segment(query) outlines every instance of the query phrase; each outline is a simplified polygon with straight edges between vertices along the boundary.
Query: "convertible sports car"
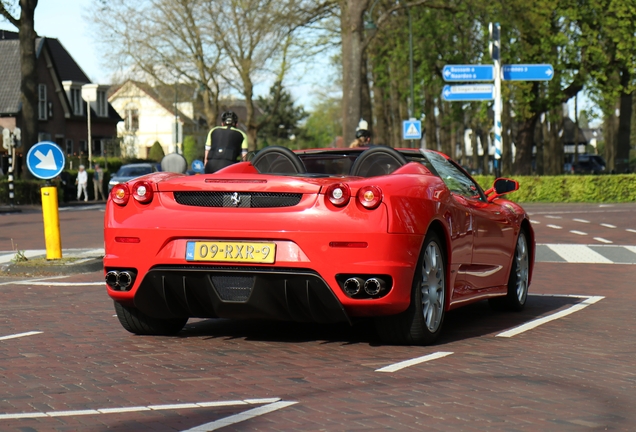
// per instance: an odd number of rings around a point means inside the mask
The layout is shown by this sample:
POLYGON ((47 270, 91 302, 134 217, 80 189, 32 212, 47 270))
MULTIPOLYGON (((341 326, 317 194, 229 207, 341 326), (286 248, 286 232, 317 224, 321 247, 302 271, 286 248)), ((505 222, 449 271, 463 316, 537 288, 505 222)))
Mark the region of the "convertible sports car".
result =
POLYGON ((379 147, 305 150, 294 152, 282 147, 265 147, 248 162, 240 162, 213 174, 192 176, 163 172, 150 174, 113 187, 107 204, 105 220, 105 280, 122 327, 135 334, 178 334, 190 317, 250 318, 329 323, 351 321, 360 317, 372 317, 382 341, 399 344, 430 344, 440 334, 446 311, 487 298, 494 307, 521 310, 525 304, 533 269, 535 249, 534 232, 522 207, 500 196, 518 189, 517 181, 500 178, 485 192, 455 161, 435 151, 379 147))

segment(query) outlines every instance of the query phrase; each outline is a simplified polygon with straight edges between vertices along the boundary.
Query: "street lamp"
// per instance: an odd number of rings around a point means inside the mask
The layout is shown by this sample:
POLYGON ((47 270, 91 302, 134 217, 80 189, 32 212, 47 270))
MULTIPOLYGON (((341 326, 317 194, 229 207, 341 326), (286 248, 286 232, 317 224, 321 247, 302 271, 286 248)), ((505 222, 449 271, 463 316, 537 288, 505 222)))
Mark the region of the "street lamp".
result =
POLYGON ((97 84, 85 84, 82 86, 81 93, 82 98, 87 104, 87 112, 88 134, 88 166, 91 167, 92 165, 92 153, 91 130, 91 102, 95 102, 97 99, 97 92, 99 85, 97 84))
MULTIPOLYGON (((413 118, 414 108, 414 84, 413 75, 414 73, 413 68, 413 47, 412 24, 412 19, 409 6, 405 5, 406 12, 408 17, 409 39, 409 73, 410 89, 409 118, 413 118)), ((377 27, 373 21, 373 11, 375 7, 379 0, 375 0, 370 9, 368 14, 369 18, 365 23, 364 28, 368 30, 376 30, 377 27)))

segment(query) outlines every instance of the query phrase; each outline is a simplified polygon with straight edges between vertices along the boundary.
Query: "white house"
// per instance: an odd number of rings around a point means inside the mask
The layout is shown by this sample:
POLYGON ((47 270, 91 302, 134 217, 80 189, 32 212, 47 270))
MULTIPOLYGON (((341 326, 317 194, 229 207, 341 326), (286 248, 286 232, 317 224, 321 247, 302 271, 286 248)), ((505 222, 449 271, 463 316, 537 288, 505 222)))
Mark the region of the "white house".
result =
POLYGON ((193 105, 191 101, 177 103, 177 110, 175 114, 174 101, 167 103, 168 97, 161 97, 154 88, 145 83, 129 80, 114 90, 108 99, 111 105, 124 120, 117 125, 118 136, 123 139, 122 148, 122 153, 132 157, 146 158, 151 147, 156 141, 161 144, 165 154, 174 153, 178 147, 182 151, 183 136, 200 133, 197 122, 193 120, 193 105), (176 139, 174 131, 175 119, 178 126, 178 133, 176 139))

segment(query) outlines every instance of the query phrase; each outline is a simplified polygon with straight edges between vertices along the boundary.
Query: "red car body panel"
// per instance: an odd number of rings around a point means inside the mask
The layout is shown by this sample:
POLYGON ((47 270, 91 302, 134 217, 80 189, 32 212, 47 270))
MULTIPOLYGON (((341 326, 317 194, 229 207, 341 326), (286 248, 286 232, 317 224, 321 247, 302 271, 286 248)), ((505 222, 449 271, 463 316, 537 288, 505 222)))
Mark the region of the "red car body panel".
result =
MULTIPOLYGON (((210 281, 204 272, 231 272, 259 274, 277 286, 301 273, 308 292, 321 279, 342 308, 344 320, 350 317, 393 315, 404 311, 410 304, 415 271, 426 234, 434 229, 444 238, 447 264, 447 310, 475 301, 505 294, 517 237, 522 226, 529 233, 531 249, 531 271, 534 260, 534 235, 526 213, 519 205, 499 197, 490 203, 454 195, 441 179, 419 162, 410 162, 388 175, 367 178, 352 176, 289 176, 260 174, 250 162, 240 162, 213 174, 189 176, 170 173, 154 173, 129 182, 147 181, 154 191, 150 203, 140 203, 131 196, 125 205, 116 204, 111 196, 106 206, 104 273, 117 269, 133 269, 135 276, 128 290, 118 290, 108 285, 108 295, 117 302, 141 309, 150 316, 164 317, 179 314, 206 317, 276 317, 241 307, 240 302, 215 300, 206 310, 188 304, 191 294, 175 299, 167 291, 168 280, 176 280, 170 290, 194 290, 195 281, 210 281), (195 241, 273 242, 276 246, 275 262, 271 264, 245 263, 194 262, 186 260, 187 243, 195 241), (292 206, 265 208, 211 207, 179 204, 175 197, 182 193, 218 193, 227 195, 238 191, 251 193, 301 194, 298 204, 292 206), (383 275, 391 283, 387 293, 377 298, 352 298, 342 289, 342 275, 383 275), (382 190, 382 201, 376 209, 366 209, 356 197, 359 189, 370 184, 382 190), (335 206, 325 194, 328 186, 345 182, 350 188, 351 197, 344 207, 335 206), (152 298, 157 292, 164 297, 161 306, 152 298), (152 283, 154 288, 139 292, 141 285, 152 283), (285 273, 279 280, 270 275, 285 273)), ((280 298, 267 308, 276 311, 289 305, 279 305, 280 298)), ((198 290, 198 301, 207 302, 206 294, 198 290)), ((309 155, 343 149, 307 151, 309 155)), ((303 310, 305 317, 314 315, 303 310)))

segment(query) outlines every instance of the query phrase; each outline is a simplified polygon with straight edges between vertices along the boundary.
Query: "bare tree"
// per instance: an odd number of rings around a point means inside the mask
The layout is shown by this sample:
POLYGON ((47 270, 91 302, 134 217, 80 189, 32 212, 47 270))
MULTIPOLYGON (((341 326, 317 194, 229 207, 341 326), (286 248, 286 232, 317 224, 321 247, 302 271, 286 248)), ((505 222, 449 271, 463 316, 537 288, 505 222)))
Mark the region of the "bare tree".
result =
POLYGON ((193 85, 202 97, 205 116, 209 125, 215 124, 218 113, 218 104, 221 89, 218 77, 218 69, 221 53, 212 35, 201 30, 208 26, 204 0, 149 0, 137 2, 130 2, 126 0, 112 0, 96 4, 91 12, 91 18, 98 26, 97 38, 104 48, 109 64, 134 76, 139 72, 152 78, 156 83, 165 84, 186 81, 193 85))
MULTIPOLYGON (((20 0, 20 17, 16 18, 12 13, 12 9, 8 0, 0 0, 0 14, 18 29, 19 35, 21 71, 21 99, 22 105, 21 109, 22 119, 22 140, 25 154, 37 142, 38 136, 37 101, 37 79, 35 44, 37 35, 34 28, 34 15, 38 0, 20 0)), ((24 159, 22 172, 24 177, 31 178, 31 174, 26 168, 26 158, 24 159)))

